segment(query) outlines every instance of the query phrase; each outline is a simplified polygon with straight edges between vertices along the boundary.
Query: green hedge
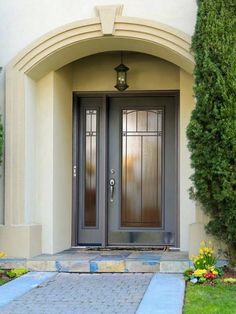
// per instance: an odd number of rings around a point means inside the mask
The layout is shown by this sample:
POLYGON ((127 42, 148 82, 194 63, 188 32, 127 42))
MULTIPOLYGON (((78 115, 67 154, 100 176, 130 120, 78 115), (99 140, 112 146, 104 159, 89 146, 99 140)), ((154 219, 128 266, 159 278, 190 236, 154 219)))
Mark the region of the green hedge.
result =
POLYGON ((192 194, 202 205, 204 210, 210 217, 210 221, 206 227, 208 232, 227 244, 232 262, 236 260, 236 0, 199 0, 196 26, 192 46, 195 58, 195 85, 194 89, 196 100, 196 106, 192 113, 191 119, 187 131, 191 156, 191 161, 194 172, 192 179, 193 183, 192 194))

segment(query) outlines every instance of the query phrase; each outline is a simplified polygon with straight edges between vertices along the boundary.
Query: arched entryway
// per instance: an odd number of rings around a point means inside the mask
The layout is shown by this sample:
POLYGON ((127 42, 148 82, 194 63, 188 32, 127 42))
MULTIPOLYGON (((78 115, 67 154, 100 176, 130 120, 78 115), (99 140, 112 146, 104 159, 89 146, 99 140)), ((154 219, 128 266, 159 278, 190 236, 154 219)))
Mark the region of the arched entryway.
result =
POLYGON ((180 246, 187 250, 188 242, 186 238, 188 226, 193 220, 194 212, 193 204, 191 210, 184 208, 189 206, 186 188, 190 169, 186 168, 187 152, 184 129, 193 105, 192 92, 192 80, 193 58, 189 51, 190 45, 190 37, 164 25, 132 18, 117 16, 113 22, 114 29, 113 34, 104 36, 99 18, 79 22, 64 26, 46 35, 16 57, 9 65, 7 71, 6 118, 6 186, 5 209, 5 225, 1 229, 2 239, 8 239, 3 247, 11 247, 15 256, 28 256, 38 254, 42 251, 46 253, 52 253, 71 247, 71 182, 71 168, 70 157, 66 152, 70 149, 69 128, 64 130, 63 123, 64 119, 72 119, 72 115, 63 104, 71 99, 69 83, 70 75, 70 66, 74 61, 93 54, 108 51, 117 51, 121 50, 143 53, 166 60, 179 68, 180 114, 179 152, 180 156, 179 177, 182 182, 179 188, 179 196, 183 201, 180 207, 180 246), (68 146, 62 148, 60 140, 66 142, 68 146), (62 167, 63 161, 67 158, 68 162, 62 167), (13 245, 17 236, 19 244, 13 245))

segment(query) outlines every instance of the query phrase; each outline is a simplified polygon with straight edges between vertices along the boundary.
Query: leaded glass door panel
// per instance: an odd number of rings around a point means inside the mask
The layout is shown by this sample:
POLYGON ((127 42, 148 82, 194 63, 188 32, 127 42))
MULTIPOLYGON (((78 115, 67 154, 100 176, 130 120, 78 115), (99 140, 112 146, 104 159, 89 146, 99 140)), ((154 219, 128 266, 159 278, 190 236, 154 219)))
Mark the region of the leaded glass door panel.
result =
POLYGON ((176 115, 176 110, 174 99, 170 97, 112 97, 109 102, 109 173, 108 184, 109 188, 108 199, 108 242, 113 245, 131 244, 144 245, 174 245, 176 240, 176 230, 177 220, 176 212, 177 208, 176 177, 177 160, 176 155, 176 138, 177 134, 176 115))
POLYGON ((101 146, 100 139, 103 128, 102 120, 104 115, 101 97, 80 97, 78 106, 79 104, 78 126, 79 130, 78 165, 78 169, 77 173, 78 177, 78 196, 79 210, 78 243, 81 245, 102 245, 102 231, 101 206, 105 207, 102 203, 103 196, 100 188, 103 184, 104 178, 101 174, 101 170, 102 164, 101 157, 103 157, 100 147, 101 146))

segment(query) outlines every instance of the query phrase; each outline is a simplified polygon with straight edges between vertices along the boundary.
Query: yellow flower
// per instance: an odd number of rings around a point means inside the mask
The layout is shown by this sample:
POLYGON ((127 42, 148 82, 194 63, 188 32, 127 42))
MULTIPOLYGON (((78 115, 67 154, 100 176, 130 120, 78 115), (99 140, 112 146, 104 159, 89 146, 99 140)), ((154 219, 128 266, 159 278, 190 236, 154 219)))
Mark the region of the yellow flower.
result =
POLYGON ((6 254, 4 252, 0 251, 0 258, 6 257, 6 254))
POLYGON ((236 278, 232 278, 231 277, 223 279, 223 282, 229 283, 233 284, 236 283, 236 278))
POLYGON ((206 269, 196 269, 193 274, 193 275, 197 277, 201 277, 208 272, 207 271, 206 269))

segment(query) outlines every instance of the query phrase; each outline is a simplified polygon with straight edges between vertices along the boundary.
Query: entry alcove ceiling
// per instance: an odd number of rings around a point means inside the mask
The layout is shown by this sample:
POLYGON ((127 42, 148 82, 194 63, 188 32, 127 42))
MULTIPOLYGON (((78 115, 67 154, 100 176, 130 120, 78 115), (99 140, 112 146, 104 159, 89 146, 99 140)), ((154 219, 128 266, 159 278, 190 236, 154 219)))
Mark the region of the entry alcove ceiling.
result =
MULTIPOLYGON (((125 51, 123 54, 123 63, 129 67, 127 75, 127 80, 129 87, 126 91, 133 90, 175 90, 179 89, 179 67, 169 62, 157 57, 146 54, 135 52, 125 51)), ((114 86, 116 83, 116 73, 114 69, 120 62, 120 51, 113 51, 109 52, 101 53, 85 57, 74 62, 69 65, 72 73, 72 89, 75 91, 111 91, 116 90, 114 86)))

